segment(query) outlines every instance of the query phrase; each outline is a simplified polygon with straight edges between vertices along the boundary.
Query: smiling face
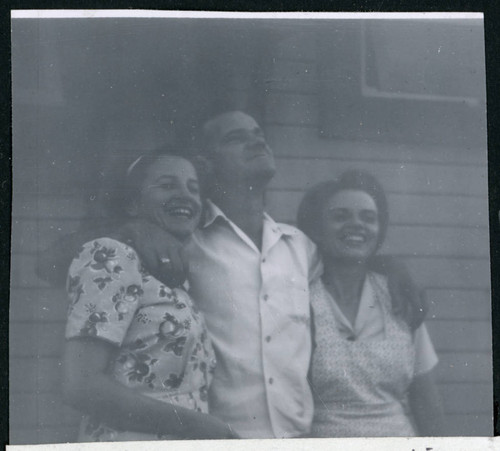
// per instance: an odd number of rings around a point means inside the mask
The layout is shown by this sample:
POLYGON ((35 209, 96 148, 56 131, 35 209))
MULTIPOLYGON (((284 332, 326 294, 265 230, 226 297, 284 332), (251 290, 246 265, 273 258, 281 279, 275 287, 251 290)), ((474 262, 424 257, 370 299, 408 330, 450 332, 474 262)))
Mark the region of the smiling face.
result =
POLYGON ((339 191, 330 198, 323 211, 321 234, 318 244, 325 258, 336 260, 347 260, 352 262, 363 263, 374 254, 377 248, 380 234, 380 227, 378 210, 374 199, 364 191, 347 189, 339 191))
POLYGON ((184 239, 190 236, 198 225, 201 212, 201 204, 198 179, 195 169, 189 161, 181 157, 173 156, 162 156, 157 159, 145 170, 145 177, 141 185, 140 194, 131 207, 131 213, 135 216, 146 219, 160 226, 180 239, 184 239))
POLYGON ((267 144, 262 130, 253 118, 241 112, 236 111, 221 115, 209 122, 206 127, 211 136, 214 149, 214 167, 219 181, 236 182, 258 178, 271 179, 275 172, 275 163, 273 153, 267 144))

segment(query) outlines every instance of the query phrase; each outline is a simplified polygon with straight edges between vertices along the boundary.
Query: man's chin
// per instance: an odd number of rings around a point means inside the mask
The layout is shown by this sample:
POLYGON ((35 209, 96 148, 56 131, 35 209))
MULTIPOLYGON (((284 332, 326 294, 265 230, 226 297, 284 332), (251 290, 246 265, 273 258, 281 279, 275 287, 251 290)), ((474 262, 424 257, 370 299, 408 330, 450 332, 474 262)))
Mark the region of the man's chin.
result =
POLYGON ((263 168, 261 169, 256 177, 257 178, 263 182, 269 182, 274 176, 276 172, 276 170, 274 166, 268 166, 270 167, 263 168))

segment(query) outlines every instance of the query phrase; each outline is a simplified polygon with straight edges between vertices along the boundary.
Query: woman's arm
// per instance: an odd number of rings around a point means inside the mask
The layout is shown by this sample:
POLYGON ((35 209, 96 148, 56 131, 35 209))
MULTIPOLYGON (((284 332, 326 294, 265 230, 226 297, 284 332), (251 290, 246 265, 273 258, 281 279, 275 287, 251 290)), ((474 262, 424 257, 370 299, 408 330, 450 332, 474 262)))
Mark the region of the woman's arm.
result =
POLYGON ((97 416, 110 426, 117 429, 164 435, 172 434, 180 438, 197 439, 220 439, 237 438, 230 426, 213 416, 146 397, 116 382, 107 371, 109 363, 116 352, 116 346, 105 341, 89 338, 75 338, 67 341, 64 348, 63 365, 63 393, 65 400, 76 408, 89 414, 97 416))
POLYGON ((440 396, 434 378, 434 370, 430 371, 416 376, 415 377, 410 387, 409 397, 410 405, 418 430, 420 436, 444 436, 444 416, 440 396))

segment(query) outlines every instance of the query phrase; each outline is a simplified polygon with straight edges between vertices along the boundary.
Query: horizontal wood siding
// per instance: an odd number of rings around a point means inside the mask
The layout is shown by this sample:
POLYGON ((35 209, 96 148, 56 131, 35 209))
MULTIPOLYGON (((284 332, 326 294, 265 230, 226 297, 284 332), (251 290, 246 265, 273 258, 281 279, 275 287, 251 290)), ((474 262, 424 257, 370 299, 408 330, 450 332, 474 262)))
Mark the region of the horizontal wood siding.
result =
POLYGON ((426 289, 430 307, 427 325, 440 360, 436 369, 439 386, 447 418, 447 435, 492 435, 492 421, 491 313, 486 150, 478 148, 452 148, 436 146, 417 146, 404 143, 360 142, 321 138, 318 121, 320 98, 314 52, 298 56, 294 51, 294 44, 299 49, 312 44, 294 43, 276 60, 270 77, 267 106, 267 135, 276 157, 278 170, 267 196, 268 209, 277 220, 294 224, 298 206, 305 190, 318 182, 337 177, 347 169, 361 169, 373 173, 383 185, 387 193, 390 211, 390 224, 386 241, 381 251, 399 256, 404 259, 417 282, 426 289))

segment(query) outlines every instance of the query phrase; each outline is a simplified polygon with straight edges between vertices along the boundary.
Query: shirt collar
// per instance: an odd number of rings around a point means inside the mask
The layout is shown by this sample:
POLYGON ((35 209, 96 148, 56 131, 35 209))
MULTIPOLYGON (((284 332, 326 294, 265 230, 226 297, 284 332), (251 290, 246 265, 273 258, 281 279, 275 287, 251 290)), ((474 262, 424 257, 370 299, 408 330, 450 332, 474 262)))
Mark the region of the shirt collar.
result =
POLYGON ((209 226, 219 217, 223 218, 225 221, 229 222, 229 220, 226 216, 220 209, 220 208, 213 203, 210 199, 207 199, 205 203, 204 222, 200 227, 205 228, 209 226))
MULTIPOLYGON (((265 211, 263 216, 264 222, 264 227, 273 234, 278 235, 292 236, 298 233, 296 229, 286 224, 279 224, 274 221, 265 211)), ((223 211, 208 198, 205 205, 206 206, 204 224, 200 227, 205 228, 209 226, 214 223, 217 218, 221 218, 228 223, 233 222, 222 212, 223 211)))
POLYGON ((276 235, 292 236, 296 234, 297 230, 294 228, 285 224, 279 224, 274 221, 268 214, 264 212, 264 226, 267 230, 276 235))

